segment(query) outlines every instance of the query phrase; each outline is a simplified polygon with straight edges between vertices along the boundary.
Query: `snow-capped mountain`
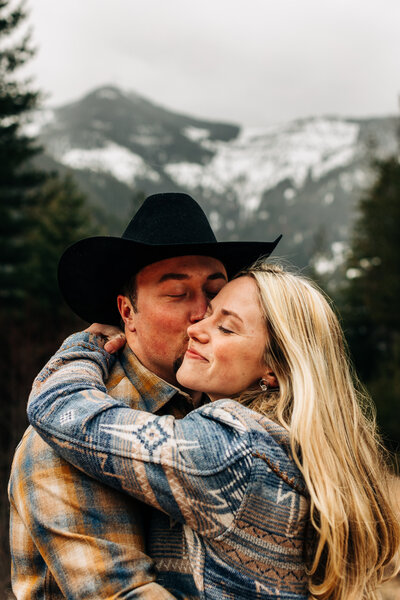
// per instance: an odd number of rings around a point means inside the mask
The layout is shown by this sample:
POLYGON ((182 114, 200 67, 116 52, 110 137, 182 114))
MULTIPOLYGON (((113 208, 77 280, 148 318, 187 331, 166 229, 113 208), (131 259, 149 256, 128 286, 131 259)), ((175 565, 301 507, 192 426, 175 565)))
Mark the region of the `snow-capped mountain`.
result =
POLYGON ((167 110, 135 94, 123 92, 115 87, 107 86, 95 90, 77 102, 51 110, 38 112, 30 126, 31 132, 39 136, 48 156, 58 168, 71 170, 88 195, 92 206, 101 211, 112 233, 120 233, 133 211, 132 200, 135 192, 142 191, 147 195, 156 191, 188 191, 199 201, 208 214, 219 239, 272 239, 281 233, 285 235, 278 252, 302 267, 313 257, 320 271, 332 271, 341 260, 348 241, 358 199, 371 180, 370 164, 372 148, 375 157, 396 152, 396 118, 352 119, 329 117, 309 118, 264 128, 249 128, 197 119, 167 110))

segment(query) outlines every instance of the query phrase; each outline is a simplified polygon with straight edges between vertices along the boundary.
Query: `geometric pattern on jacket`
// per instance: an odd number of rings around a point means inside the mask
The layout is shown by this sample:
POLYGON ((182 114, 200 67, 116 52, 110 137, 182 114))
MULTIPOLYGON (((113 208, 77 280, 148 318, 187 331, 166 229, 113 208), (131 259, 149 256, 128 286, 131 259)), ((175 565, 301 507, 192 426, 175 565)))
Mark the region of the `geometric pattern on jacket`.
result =
POLYGON ((308 598, 304 554, 309 508, 309 501, 301 474, 291 457, 287 432, 281 426, 232 400, 221 400, 202 406, 181 420, 169 415, 159 416, 129 409, 109 396, 103 382, 114 359, 97 346, 95 339, 80 334, 69 338, 37 378, 31 396, 28 412, 30 421, 47 442, 64 458, 91 476, 164 512, 172 519, 183 524, 194 579, 202 597, 208 600, 235 599, 267 599, 303 600, 308 598))

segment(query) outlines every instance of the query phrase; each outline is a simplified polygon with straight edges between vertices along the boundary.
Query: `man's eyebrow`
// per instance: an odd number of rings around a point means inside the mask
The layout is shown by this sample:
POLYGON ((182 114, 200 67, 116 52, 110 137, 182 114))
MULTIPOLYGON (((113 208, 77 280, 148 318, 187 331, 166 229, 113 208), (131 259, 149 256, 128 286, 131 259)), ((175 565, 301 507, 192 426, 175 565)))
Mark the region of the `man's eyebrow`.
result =
POLYGON ((184 280, 189 279, 189 275, 181 273, 176 273, 170 272, 172 273, 166 273, 162 275, 158 282, 159 283, 170 280, 184 280))
POLYGON ((228 309, 221 309, 221 313, 225 316, 232 316, 236 318, 242 322, 243 324, 243 320, 242 319, 236 312, 227 310, 228 309))
MULTIPOLYGON (((158 282, 158 283, 162 283, 169 280, 185 280, 190 279, 190 275, 183 273, 179 273, 169 272, 171 273, 166 273, 161 276, 158 282)), ((216 272, 207 277, 208 281, 209 280, 223 279, 225 282, 226 280, 226 276, 221 272, 216 272)))
POLYGON ((207 277, 208 280, 224 279, 223 280, 227 281, 227 279, 225 275, 221 272, 216 272, 207 277))

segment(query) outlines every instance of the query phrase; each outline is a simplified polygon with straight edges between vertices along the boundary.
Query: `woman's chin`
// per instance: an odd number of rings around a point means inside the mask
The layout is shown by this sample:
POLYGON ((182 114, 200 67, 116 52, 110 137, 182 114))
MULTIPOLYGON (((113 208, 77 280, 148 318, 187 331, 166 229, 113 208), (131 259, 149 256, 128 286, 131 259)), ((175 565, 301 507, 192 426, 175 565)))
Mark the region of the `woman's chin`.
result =
POLYGON ((178 370, 176 374, 176 378, 180 386, 181 386, 189 390, 198 391, 204 391, 202 383, 199 378, 192 374, 186 373, 184 368, 181 366, 178 370))

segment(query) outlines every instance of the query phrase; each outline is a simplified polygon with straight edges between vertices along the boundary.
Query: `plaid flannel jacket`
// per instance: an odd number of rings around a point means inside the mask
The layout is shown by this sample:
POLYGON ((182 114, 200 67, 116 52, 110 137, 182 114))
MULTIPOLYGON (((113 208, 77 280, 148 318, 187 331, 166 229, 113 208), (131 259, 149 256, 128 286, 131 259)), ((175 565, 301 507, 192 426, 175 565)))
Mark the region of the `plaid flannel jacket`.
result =
POLYGON ((165 512, 173 519, 183 524, 189 556, 197 586, 203 598, 210 600, 233 599, 259 599, 302 600, 307 598, 307 582, 303 560, 309 504, 303 480, 290 455, 287 432, 275 423, 231 400, 222 400, 201 407, 180 420, 167 415, 161 417, 130 410, 107 395, 103 382, 113 358, 88 339, 73 336, 64 345, 38 377, 34 386, 28 410, 30 421, 53 447, 65 458, 100 480, 165 512))
MULTIPOLYGON (((153 509, 89 477, 62 459, 32 428, 28 428, 15 453, 9 485, 10 511, 10 538, 12 565, 12 587, 17 600, 58 600, 66 598, 76 600, 125 599, 162 600, 198 598, 185 548, 182 525, 172 522, 165 514, 153 509)), ((170 411, 178 417, 183 417, 191 407, 187 397, 143 367, 128 347, 114 364, 106 384, 108 393, 120 403, 160 414, 170 411)))

